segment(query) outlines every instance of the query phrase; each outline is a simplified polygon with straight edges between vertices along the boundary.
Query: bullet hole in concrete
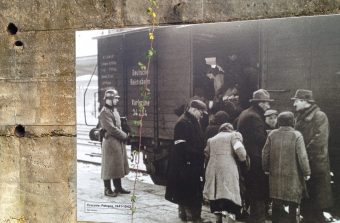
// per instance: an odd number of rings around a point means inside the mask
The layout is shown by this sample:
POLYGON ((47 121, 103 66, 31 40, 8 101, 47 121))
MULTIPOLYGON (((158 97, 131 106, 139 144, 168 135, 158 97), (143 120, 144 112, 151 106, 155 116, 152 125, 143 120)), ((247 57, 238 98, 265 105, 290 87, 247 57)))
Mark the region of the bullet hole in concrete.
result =
POLYGON ((24 45, 24 43, 22 41, 18 40, 16 41, 15 42, 15 46, 19 47, 23 47, 24 45))
POLYGON ((24 126, 19 124, 19 125, 16 126, 14 132, 14 134, 18 137, 24 137, 25 135, 25 128, 24 126))
POLYGON ((8 33, 11 35, 15 35, 17 33, 18 29, 15 24, 11 23, 9 23, 7 29, 8 33))

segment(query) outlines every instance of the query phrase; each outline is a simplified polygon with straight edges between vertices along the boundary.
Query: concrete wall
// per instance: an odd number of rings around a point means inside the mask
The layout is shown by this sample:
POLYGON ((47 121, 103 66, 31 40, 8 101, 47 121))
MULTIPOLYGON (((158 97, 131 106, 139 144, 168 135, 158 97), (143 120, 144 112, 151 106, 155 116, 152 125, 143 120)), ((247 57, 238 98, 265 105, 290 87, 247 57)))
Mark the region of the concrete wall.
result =
MULTIPOLYGON (((75 30, 113 28, 148 24, 148 18, 145 12, 147 0, 16 0, 0 0, 0 144, 0 222, 76 222, 76 163, 75 66, 75 30), (25 137, 19 138, 14 135, 14 129, 17 124, 22 124, 26 131, 25 137), (17 35, 10 35, 7 31, 8 23, 14 23, 18 29, 17 35), (19 40, 23 43, 23 47, 15 47, 14 43, 19 40)), ((340 0, 259 0, 255 1, 245 0, 159 0, 159 23, 196 23, 308 15, 340 13, 340 0)))

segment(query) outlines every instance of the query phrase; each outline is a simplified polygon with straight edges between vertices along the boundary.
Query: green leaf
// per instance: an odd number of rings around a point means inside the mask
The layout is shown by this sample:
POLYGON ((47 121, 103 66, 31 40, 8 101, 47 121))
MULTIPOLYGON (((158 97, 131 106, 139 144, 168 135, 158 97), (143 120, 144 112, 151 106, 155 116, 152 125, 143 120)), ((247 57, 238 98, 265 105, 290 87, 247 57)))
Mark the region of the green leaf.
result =
POLYGON ((151 94, 147 94, 149 95, 144 95, 143 98, 143 100, 148 101, 152 100, 151 99, 151 94))
POLYGON ((151 15, 151 17, 156 18, 157 16, 158 15, 154 12, 152 12, 151 15))
POLYGON ((136 211, 136 207, 132 207, 131 210, 133 215, 136 211))
POLYGON ((139 127, 141 126, 141 121, 139 120, 134 120, 133 123, 134 126, 139 127))
POLYGON ((154 51, 151 49, 149 49, 146 54, 146 57, 149 59, 153 57, 154 55, 154 51))
POLYGON ((135 203, 137 199, 137 196, 136 195, 132 195, 131 198, 131 202, 134 202, 135 203))
POLYGON ((157 2, 155 0, 151 0, 151 2, 153 6, 157 6, 157 2))
POLYGON ((153 13, 153 9, 150 7, 147 8, 147 13, 151 15, 153 13))
POLYGON ((141 70, 146 70, 146 68, 145 64, 141 63, 143 62, 138 62, 138 65, 141 70))
POLYGON ((141 102, 139 105, 138 103, 138 108, 139 112, 143 111, 144 109, 144 104, 143 106, 141 102))
POLYGON ((144 85, 140 87, 140 93, 142 97, 147 96, 151 94, 151 90, 147 87, 144 85))

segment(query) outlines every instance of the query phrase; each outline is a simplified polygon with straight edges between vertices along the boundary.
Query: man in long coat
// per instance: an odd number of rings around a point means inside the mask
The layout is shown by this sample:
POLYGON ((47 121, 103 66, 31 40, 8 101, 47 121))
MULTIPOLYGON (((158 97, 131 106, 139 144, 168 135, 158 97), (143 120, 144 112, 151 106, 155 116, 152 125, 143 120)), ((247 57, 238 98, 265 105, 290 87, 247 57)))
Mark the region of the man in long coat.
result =
POLYGON ((245 148, 250 159, 250 168, 245 177, 246 191, 246 196, 249 202, 250 208, 250 214, 248 222, 261 223, 265 222, 266 203, 269 198, 268 178, 264 173, 262 169, 262 149, 265 143, 267 135, 266 128, 266 124, 264 120, 264 112, 271 107, 269 103, 274 100, 270 99, 270 95, 265 89, 259 89, 253 93, 253 99, 250 100, 251 106, 240 114, 237 126, 238 131, 242 134, 245 148))
POLYGON ((178 120, 175 126, 174 133, 174 147, 170 154, 168 174, 165 198, 170 201, 179 205, 179 217, 184 221, 200 222, 200 218, 203 198, 202 192, 203 188, 204 160, 204 156, 205 140, 199 121, 207 109, 205 103, 199 100, 193 100, 190 104, 188 109, 178 120))
POLYGON ((294 116, 292 112, 281 112, 278 116, 279 129, 272 130, 269 134, 265 145, 262 152, 262 163, 263 169, 269 176, 270 197, 273 201, 272 216, 272 222, 280 222, 280 212, 283 208, 283 205, 289 205, 289 223, 296 223, 296 210, 301 201, 302 197, 307 194, 306 189, 305 180, 308 180, 310 176, 310 168, 307 154, 303 138, 300 132, 294 130, 294 116))
POLYGON ((320 223, 325 222, 323 215, 323 210, 329 208, 333 205, 331 186, 330 181, 330 166, 328 150, 329 125, 327 116, 315 103, 311 90, 298 89, 292 100, 294 100, 294 106, 297 113, 295 128, 302 133, 306 147, 311 169, 311 178, 307 183, 307 187, 309 194, 309 199, 303 199, 301 203, 301 213, 304 218, 304 222, 312 223, 316 222, 320 223))
POLYGON ((101 177, 104 181, 104 195, 107 196, 116 197, 120 193, 124 194, 128 194, 131 192, 122 188, 121 182, 121 178, 122 178, 129 173, 129 167, 128 162, 125 142, 128 136, 121 128, 121 123, 120 116, 117 110, 116 106, 118 102, 119 98, 118 92, 114 89, 112 90, 107 90, 104 95, 105 104, 100 113, 99 118, 100 124, 102 128, 105 133, 102 144, 102 154, 101 177), (112 179, 115 189, 116 190, 112 191, 111 186, 111 179, 112 179))

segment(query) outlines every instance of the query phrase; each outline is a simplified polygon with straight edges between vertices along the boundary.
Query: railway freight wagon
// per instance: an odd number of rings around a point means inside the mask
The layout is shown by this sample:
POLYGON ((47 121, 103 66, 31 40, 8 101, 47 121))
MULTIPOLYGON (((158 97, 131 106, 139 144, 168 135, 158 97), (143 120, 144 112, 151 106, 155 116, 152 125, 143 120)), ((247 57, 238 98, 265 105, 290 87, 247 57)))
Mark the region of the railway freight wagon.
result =
MULTIPOLYGON (((253 91, 259 88, 267 89, 275 101, 271 106, 279 111, 293 110, 291 98, 298 88, 312 89, 315 99, 323 111, 328 115, 330 123, 330 154, 335 191, 339 195, 339 175, 340 139, 339 135, 340 127, 340 15, 326 16, 291 18, 222 23, 158 27, 155 32, 155 46, 156 55, 152 60, 148 78, 145 72, 139 68, 138 62, 144 60, 146 51, 149 47, 148 29, 141 29, 104 36, 98 38, 98 70, 99 98, 101 102, 105 90, 114 87, 120 92, 121 97, 119 109, 127 118, 130 125, 137 135, 137 130, 133 123, 139 119, 138 105, 142 103, 145 107, 142 137, 143 150, 147 169, 156 184, 164 184, 168 154, 172 144, 174 126, 182 107, 193 95, 202 98, 207 104, 212 112, 226 108, 236 118, 237 114, 248 106, 253 91), (144 101, 140 95, 140 88, 146 82, 151 92, 151 99, 144 101)), ((134 137, 131 141, 137 143, 138 139, 134 137)))

